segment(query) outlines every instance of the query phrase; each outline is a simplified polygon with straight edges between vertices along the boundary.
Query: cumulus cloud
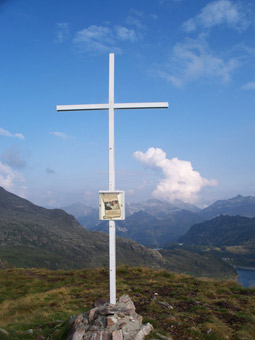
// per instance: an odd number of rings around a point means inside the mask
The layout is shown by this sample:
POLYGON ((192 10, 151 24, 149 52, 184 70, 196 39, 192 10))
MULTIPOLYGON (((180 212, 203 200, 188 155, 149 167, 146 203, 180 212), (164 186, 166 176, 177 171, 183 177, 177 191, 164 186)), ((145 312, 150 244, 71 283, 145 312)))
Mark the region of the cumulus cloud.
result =
POLYGON ((195 203, 198 199, 198 194, 204 186, 217 186, 217 180, 209 180, 201 176, 199 172, 194 170, 190 161, 179 160, 178 158, 167 159, 165 152, 162 149, 151 147, 144 153, 140 151, 136 151, 134 154, 135 159, 149 167, 162 172, 163 177, 157 185, 156 189, 152 193, 155 198, 166 200, 172 202, 179 200, 189 203, 195 203))
POLYGON ((70 28, 69 23, 65 22, 62 22, 57 24, 57 29, 55 41, 57 43, 63 43, 69 37, 70 33, 70 28))
POLYGON ((62 132, 54 131, 55 132, 50 132, 50 134, 59 138, 67 140, 67 139, 71 139, 74 137, 72 136, 62 132))
POLYGON ((185 42, 176 44, 173 49, 173 53, 167 65, 163 69, 159 71, 159 76, 168 80, 176 87, 180 87, 189 82, 202 78, 220 78, 222 82, 226 82, 230 81, 232 72, 241 64, 238 58, 231 58, 227 60, 215 55, 210 49, 206 41, 202 39, 195 40, 189 39, 185 42))
POLYGON ((255 90, 255 82, 253 81, 247 83, 240 88, 243 90, 255 90))
POLYGON ((7 130, 6 130, 2 128, 0 128, 0 135, 6 136, 9 137, 14 137, 19 139, 23 139, 25 138, 23 134, 19 133, 12 133, 7 130))
POLYGON ((26 162, 22 157, 20 150, 19 150, 16 148, 9 148, 3 153, 1 157, 4 162, 5 163, 6 163, 10 166, 16 168, 22 168, 26 167, 26 162))
POLYGON ((183 25, 185 31, 190 32, 194 31, 199 28, 211 28, 223 24, 238 30, 243 30, 248 27, 249 23, 243 10, 240 5, 229 0, 217 0, 207 4, 200 12, 197 16, 186 21, 183 25))
POLYGON ((12 170, 12 168, 8 165, 1 162, 0 163, 0 186, 4 187, 7 190, 11 190, 15 189, 15 191, 22 194, 23 197, 23 190, 25 189, 24 185, 20 186, 20 184, 24 182, 24 178, 23 178, 22 174, 17 171, 12 170))

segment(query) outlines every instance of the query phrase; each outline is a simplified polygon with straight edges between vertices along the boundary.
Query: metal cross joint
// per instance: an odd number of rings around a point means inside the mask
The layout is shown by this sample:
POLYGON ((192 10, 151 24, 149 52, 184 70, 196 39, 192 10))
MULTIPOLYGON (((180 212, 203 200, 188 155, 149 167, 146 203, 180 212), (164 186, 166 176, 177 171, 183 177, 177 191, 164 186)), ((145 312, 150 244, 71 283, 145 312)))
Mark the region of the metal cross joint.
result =
MULTIPOLYGON (((114 103, 114 54, 110 52, 109 57, 109 102, 104 104, 93 104, 71 105, 59 105, 56 107, 57 111, 76 111, 99 110, 108 110, 109 114, 109 192, 115 191, 115 170, 114 147, 114 110, 131 109, 145 109, 168 108, 168 102, 158 102, 136 103, 114 103)), ((110 291, 110 304, 116 304, 116 241, 115 220, 109 220, 109 257, 110 291)))

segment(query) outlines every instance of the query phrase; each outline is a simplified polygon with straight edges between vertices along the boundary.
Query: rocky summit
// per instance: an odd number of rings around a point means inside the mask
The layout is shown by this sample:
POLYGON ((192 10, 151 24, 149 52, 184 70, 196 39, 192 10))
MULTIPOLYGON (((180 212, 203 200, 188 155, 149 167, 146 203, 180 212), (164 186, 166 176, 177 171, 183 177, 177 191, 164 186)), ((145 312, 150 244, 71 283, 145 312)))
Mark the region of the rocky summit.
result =
POLYGON ((116 305, 111 304, 107 302, 105 303, 99 300, 94 303, 94 307, 88 313, 80 314, 70 319, 71 328, 66 340, 143 340, 153 329, 152 325, 148 323, 144 325, 142 323, 143 318, 136 313, 134 304, 128 295, 122 295, 117 302, 116 305))

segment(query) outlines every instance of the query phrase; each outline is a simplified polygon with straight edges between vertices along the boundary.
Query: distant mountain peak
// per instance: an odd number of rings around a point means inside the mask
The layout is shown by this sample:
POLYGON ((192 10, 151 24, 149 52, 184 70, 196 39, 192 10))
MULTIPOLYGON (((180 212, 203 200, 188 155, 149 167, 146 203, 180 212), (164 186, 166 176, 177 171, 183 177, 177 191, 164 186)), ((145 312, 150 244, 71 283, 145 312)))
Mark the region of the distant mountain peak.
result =
POLYGON ((200 210, 200 215, 204 217, 206 219, 210 219, 214 217, 219 216, 220 214, 233 216, 237 215, 249 217, 255 217, 255 197, 251 196, 243 196, 239 194, 235 197, 229 199, 223 200, 219 200, 214 203, 201 211, 200 210))
MULTIPOLYGON (((108 265, 108 246, 109 240, 107 234, 88 231, 78 223, 76 219, 61 209, 48 209, 37 206, 32 203, 6 191, 0 187, 0 268, 4 266, 4 261, 17 267, 40 267, 54 269, 80 268, 89 267, 94 268, 108 265)), ((117 241, 117 251, 120 255, 117 258, 117 264, 140 265, 148 264, 148 266, 158 268, 164 268, 166 262, 158 252, 147 248, 131 240, 120 238, 117 241)))
POLYGON ((197 224, 193 225, 187 233, 179 239, 179 242, 186 244, 206 245, 217 246, 235 246, 243 244, 249 241, 255 241, 255 218, 251 218, 240 216, 236 216, 220 215, 210 220, 197 224))
POLYGON ((237 196, 232 199, 234 199, 239 198, 237 199, 242 198, 243 198, 245 197, 240 194, 237 195, 237 196))

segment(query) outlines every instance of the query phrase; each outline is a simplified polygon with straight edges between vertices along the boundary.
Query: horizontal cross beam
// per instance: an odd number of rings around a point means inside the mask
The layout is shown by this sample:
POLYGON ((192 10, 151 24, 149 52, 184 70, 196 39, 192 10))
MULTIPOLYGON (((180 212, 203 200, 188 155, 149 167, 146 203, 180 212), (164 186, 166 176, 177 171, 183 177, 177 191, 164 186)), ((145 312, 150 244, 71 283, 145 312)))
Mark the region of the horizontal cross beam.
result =
MULTIPOLYGON (((109 191, 115 191, 115 172, 114 149, 114 110, 125 109, 153 109, 168 108, 168 102, 160 102, 138 103, 114 103, 114 54, 110 52, 109 59, 109 102, 102 104, 93 104, 71 105, 57 105, 57 111, 70 111, 103 110, 109 110, 109 191)), ((110 304, 116 304, 116 255, 115 224, 115 220, 109 220, 109 262, 110 284, 110 304)))
POLYGON ((113 103, 113 105, 107 104, 109 103, 103 104, 91 104, 71 105, 58 105, 57 107, 57 111, 72 111, 93 110, 108 110, 111 106, 115 109, 142 109, 163 108, 168 108, 168 102, 153 102, 149 103, 113 103))

